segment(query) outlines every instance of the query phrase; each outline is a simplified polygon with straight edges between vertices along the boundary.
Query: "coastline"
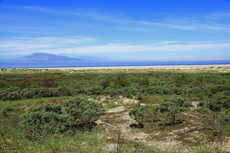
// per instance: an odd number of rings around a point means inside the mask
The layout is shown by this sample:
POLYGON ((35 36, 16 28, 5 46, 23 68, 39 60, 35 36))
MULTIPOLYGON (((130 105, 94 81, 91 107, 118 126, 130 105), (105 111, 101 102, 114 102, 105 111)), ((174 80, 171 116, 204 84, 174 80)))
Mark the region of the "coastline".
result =
POLYGON ((93 70, 110 69, 196 69, 205 68, 209 68, 214 67, 212 68, 225 67, 230 67, 230 64, 226 64, 222 65, 218 64, 219 65, 170 65, 154 66, 122 66, 100 67, 74 67, 54 68, 28 68, 31 69, 50 69, 67 70, 93 70))

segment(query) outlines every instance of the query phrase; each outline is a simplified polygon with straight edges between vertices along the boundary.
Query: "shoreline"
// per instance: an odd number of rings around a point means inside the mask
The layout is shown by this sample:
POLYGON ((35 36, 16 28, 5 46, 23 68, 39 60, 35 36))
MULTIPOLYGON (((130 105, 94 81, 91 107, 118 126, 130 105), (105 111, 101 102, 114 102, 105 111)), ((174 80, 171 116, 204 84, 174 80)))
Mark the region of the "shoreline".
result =
POLYGON ((55 68, 28 68, 31 69, 50 69, 67 70, 94 70, 111 69, 192 69, 213 67, 213 68, 222 67, 230 67, 230 64, 226 64, 222 65, 218 64, 219 65, 171 65, 155 66, 114 66, 108 67, 110 66, 104 67, 71 67, 57 68, 59 67, 55 68))

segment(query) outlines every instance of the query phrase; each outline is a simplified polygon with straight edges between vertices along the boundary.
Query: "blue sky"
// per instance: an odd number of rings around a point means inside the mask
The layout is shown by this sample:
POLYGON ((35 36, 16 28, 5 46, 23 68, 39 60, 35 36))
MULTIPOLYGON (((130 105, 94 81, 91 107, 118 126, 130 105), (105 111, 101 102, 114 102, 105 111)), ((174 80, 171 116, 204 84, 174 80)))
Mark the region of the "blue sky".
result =
POLYGON ((215 63, 219 61, 230 63, 230 1, 226 0, 164 0, 160 1, 148 0, 69 0, 62 1, 53 0, 0 0, 0 67, 44 67, 67 66, 96 66, 119 65, 147 65, 163 63, 171 64, 176 63, 185 64, 190 62, 194 63, 204 62, 215 63))

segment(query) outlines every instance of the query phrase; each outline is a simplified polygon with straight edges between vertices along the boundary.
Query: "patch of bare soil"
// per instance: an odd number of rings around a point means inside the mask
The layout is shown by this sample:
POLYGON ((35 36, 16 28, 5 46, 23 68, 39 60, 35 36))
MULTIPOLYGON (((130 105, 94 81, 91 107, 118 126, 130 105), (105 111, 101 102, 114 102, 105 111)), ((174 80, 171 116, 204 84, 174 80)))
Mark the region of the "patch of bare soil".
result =
MULTIPOLYGON (((164 119, 158 121, 162 123, 152 123, 147 126, 143 128, 138 127, 138 122, 131 118, 128 113, 134 107, 138 100, 121 97, 115 97, 106 96, 102 97, 91 99, 97 102, 101 102, 105 107, 112 103, 116 106, 115 108, 107 109, 106 113, 96 122, 99 127, 104 127, 105 131, 107 137, 104 143, 104 149, 109 151, 113 151, 117 146, 117 139, 115 134, 114 136, 114 132, 121 131, 121 139, 128 142, 143 143, 148 146, 161 149, 162 151, 177 152, 177 151, 190 152, 197 146, 204 145, 210 142, 210 135, 202 131, 203 127, 203 123, 199 122, 199 115, 193 111, 197 106, 198 102, 192 102, 193 106, 187 111, 182 114, 189 119, 182 123, 174 126, 168 125, 164 123, 164 119), (164 126, 158 126, 162 124, 164 126)), ((212 142, 212 145, 216 145, 221 148, 227 148, 225 151, 230 151, 230 148, 228 148, 230 145, 230 139, 226 138, 221 145, 218 142, 218 140, 212 142)))

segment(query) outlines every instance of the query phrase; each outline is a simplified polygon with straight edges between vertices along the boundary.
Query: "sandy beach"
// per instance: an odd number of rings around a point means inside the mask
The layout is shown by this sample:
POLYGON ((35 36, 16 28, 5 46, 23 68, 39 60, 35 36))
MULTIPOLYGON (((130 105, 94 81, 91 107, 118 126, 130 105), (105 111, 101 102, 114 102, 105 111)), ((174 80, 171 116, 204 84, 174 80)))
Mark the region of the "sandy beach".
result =
POLYGON ((230 67, 230 64, 226 64, 224 65, 175 65, 159 66, 116 66, 112 67, 114 66, 108 67, 73 67, 57 68, 35 68, 38 69, 51 69, 68 70, 92 70, 109 69, 197 69, 208 68, 212 68, 210 67, 215 68, 222 67, 222 68, 226 67, 230 67))

